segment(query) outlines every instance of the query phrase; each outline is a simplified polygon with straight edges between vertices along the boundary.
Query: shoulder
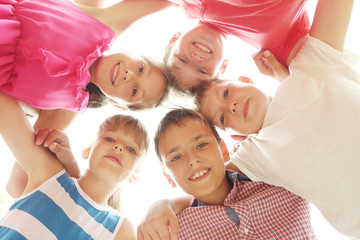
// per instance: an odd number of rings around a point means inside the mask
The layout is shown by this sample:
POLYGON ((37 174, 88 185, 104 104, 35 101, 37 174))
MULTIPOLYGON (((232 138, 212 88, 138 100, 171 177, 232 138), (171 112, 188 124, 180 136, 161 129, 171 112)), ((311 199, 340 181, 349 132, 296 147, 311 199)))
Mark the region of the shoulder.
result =
POLYGON ((128 218, 124 218, 122 222, 121 226, 115 238, 115 240, 134 240, 136 239, 136 235, 135 228, 133 224, 128 218))

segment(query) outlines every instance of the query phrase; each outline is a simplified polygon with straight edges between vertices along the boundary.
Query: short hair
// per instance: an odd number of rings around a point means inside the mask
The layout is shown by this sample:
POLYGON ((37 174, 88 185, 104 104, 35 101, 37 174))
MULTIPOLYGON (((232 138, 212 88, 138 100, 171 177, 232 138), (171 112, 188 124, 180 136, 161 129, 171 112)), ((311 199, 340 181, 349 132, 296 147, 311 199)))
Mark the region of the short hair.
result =
POLYGON ((195 97, 194 99, 194 103, 196 111, 200 112, 201 114, 201 107, 202 101, 206 92, 210 89, 211 85, 212 87, 217 82, 220 80, 214 80, 210 82, 205 82, 200 85, 196 90, 194 93, 195 97))
POLYGON ((135 106, 130 104, 127 106, 125 106, 129 109, 134 110, 141 110, 153 108, 158 106, 167 98, 169 91, 169 84, 173 81, 173 77, 170 71, 166 65, 165 63, 159 61, 154 59, 147 56, 142 56, 149 64, 153 69, 158 70, 161 72, 165 80, 165 88, 161 95, 159 97, 154 103, 144 106, 135 106))
POLYGON ((179 109, 175 109, 167 113, 160 122, 160 123, 155 134, 154 140, 156 153, 160 160, 161 163, 162 161, 159 149, 159 142, 161 137, 169 127, 174 125, 181 126, 185 126, 185 120, 188 119, 199 120, 201 121, 209 127, 213 133, 218 143, 221 144, 221 139, 213 124, 209 121, 204 118, 201 114, 195 111, 190 109, 181 108, 179 109))
MULTIPOLYGON (((132 132, 136 139, 136 141, 139 145, 141 150, 139 154, 139 160, 142 161, 148 149, 149 145, 149 141, 146 130, 143 124, 137 119, 131 116, 117 114, 106 119, 100 126, 98 132, 98 137, 105 131, 109 129, 114 130, 118 129, 121 125, 126 133, 132 132)), ((123 187, 121 186, 108 198, 108 205, 116 210, 120 211, 122 208, 122 203, 121 199, 122 197, 123 187)))

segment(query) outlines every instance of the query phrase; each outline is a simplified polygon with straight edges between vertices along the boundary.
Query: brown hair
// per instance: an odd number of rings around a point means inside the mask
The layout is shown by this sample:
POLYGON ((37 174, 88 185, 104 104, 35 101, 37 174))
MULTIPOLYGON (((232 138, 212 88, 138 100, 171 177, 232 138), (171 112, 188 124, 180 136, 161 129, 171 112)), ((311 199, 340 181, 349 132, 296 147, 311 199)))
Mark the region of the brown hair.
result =
POLYGON ((154 137, 155 149, 156 153, 160 160, 160 162, 162 162, 161 157, 159 150, 159 142, 161 137, 170 126, 174 125, 181 126, 185 126, 185 120, 188 119, 199 120, 206 124, 211 130, 219 144, 221 143, 221 139, 213 124, 207 120, 199 113, 193 110, 182 108, 178 109, 175 109, 167 113, 163 119, 161 120, 157 130, 154 137))
POLYGON ((211 86, 213 86, 219 80, 215 80, 210 82, 205 82, 200 85, 196 90, 194 94, 195 96, 194 103, 196 111, 200 112, 201 114, 201 107, 202 101, 204 97, 204 96, 211 86))
POLYGON ((89 93, 89 101, 87 107, 90 108, 97 108, 101 107, 105 105, 109 102, 109 98, 99 89, 99 87, 94 84, 90 82, 89 82, 86 87, 89 93))
MULTIPOLYGON (((144 159, 144 156, 149 146, 149 142, 146 129, 142 123, 137 119, 131 116, 117 114, 106 119, 100 126, 98 132, 99 137, 106 129, 115 130, 121 127, 126 133, 130 133, 134 135, 136 139, 136 141, 139 145, 141 150, 139 154, 140 164, 142 159, 144 159)), ((122 201, 121 200, 123 189, 122 185, 108 198, 108 205, 115 209, 120 211, 122 206, 122 201)))

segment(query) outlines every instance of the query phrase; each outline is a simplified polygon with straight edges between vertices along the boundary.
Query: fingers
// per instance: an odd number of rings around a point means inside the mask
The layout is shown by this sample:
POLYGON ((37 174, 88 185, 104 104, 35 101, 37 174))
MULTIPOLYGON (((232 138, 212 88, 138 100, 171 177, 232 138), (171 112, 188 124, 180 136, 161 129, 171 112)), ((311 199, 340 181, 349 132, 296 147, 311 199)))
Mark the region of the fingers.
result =
POLYGON ((254 55, 253 54, 253 59, 257 67, 262 74, 273 77, 274 74, 273 73, 272 69, 270 65, 266 59, 266 58, 264 55, 265 50, 262 50, 260 51, 254 55))
POLYGON ((175 215, 173 216, 169 216, 169 228, 170 232, 171 240, 177 240, 177 238, 179 234, 179 225, 177 217, 175 215))
POLYGON ((244 141, 247 137, 247 136, 233 135, 231 135, 231 138, 236 141, 240 141, 238 142, 244 141))
POLYGON ((263 52, 264 56, 264 61, 266 61, 266 62, 271 69, 273 73, 273 77, 277 80, 281 81, 285 79, 289 74, 289 72, 288 68, 282 65, 275 57, 270 51, 266 50, 263 52))

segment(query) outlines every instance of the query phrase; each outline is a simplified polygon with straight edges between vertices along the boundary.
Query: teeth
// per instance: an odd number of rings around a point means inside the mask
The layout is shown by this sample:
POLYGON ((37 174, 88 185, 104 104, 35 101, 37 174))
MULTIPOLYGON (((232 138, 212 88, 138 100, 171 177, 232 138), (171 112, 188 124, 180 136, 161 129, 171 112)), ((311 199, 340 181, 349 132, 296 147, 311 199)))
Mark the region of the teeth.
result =
POLYGON ((197 173, 191 178, 194 180, 202 176, 208 172, 208 170, 204 170, 202 171, 197 173))
POLYGON ((114 71, 112 79, 112 83, 114 84, 116 76, 119 66, 119 64, 117 64, 114 71))
POLYGON ((203 51, 209 53, 211 53, 211 50, 204 46, 196 42, 195 41, 194 45, 203 51))

